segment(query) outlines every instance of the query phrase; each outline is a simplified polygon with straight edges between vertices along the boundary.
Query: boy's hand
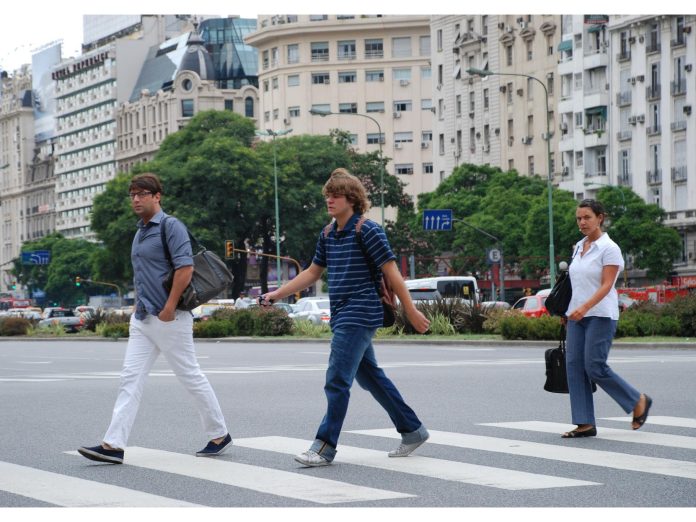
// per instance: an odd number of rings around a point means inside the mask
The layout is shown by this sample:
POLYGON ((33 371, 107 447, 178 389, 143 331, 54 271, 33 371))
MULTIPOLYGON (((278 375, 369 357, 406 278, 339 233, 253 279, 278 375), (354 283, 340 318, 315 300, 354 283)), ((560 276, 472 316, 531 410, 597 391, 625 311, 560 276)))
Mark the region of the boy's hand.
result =
POLYGON ((258 302, 259 306, 267 307, 272 305, 274 302, 274 300, 269 298, 268 295, 270 294, 266 294, 264 295, 260 295, 258 299, 258 302))
POLYGON ((410 323, 417 332, 422 334, 426 332, 429 328, 430 322, 424 314, 419 310, 414 307, 411 311, 407 311, 407 317, 410 323))

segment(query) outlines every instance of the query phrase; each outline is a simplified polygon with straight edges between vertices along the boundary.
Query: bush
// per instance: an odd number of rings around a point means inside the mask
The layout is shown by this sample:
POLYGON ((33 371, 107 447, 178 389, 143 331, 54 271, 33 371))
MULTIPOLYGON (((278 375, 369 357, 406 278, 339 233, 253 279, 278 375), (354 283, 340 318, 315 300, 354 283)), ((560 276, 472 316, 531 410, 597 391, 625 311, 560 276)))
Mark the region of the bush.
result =
POLYGON ((303 337, 320 337, 331 332, 329 325, 324 323, 316 325, 309 320, 302 319, 298 320, 293 320, 292 335, 303 337))
POLYGON ((7 317, 0 319, 0 336, 7 336, 26 335, 28 330, 32 327, 32 323, 27 319, 19 317, 7 317))
POLYGON ((442 314, 436 313, 434 317, 432 318, 429 329, 429 333, 436 335, 455 335, 455 330, 454 326, 450 323, 449 319, 442 314))
POLYGON ((193 333, 194 337, 203 338, 212 338, 227 337, 232 335, 231 333, 232 327, 229 320, 225 320, 209 319, 211 320, 196 322, 193 326, 193 333))
POLYGON ((484 332, 501 335, 501 321, 508 317, 517 316, 520 314, 515 310, 509 310, 492 308, 485 311, 485 319, 482 326, 484 332))
MULTIPOLYGON (((457 299, 438 299, 431 302, 416 302, 416 307, 432 322, 438 315, 446 318, 454 329, 454 333, 483 333, 483 324, 486 318, 484 311, 480 307, 472 306, 465 302, 457 299)), ((397 312, 396 322, 397 330, 403 331, 404 334, 413 334, 417 333, 407 320, 403 307, 399 306, 397 312)))
POLYGON ((286 312, 277 308, 268 308, 270 309, 259 308, 256 314, 254 326, 254 334, 258 336, 280 336, 292 334, 293 321, 286 312))
POLYGON ((235 310, 230 316, 228 320, 231 326, 231 335, 238 336, 250 336, 254 335, 255 326, 258 310, 254 309, 248 309, 235 310))
POLYGON ((680 296, 675 299, 664 307, 665 314, 671 315, 676 318, 680 325, 679 335, 686 337, 691 337, 696 336, 696 292, 692 292, 687 296, 680 296))
POLYGON ((125 338, 129 337, 129 323, 125 322, 115 322, 110 324, 103 324, 98 327, 96 331, 100 332, 103 337, 116 338, 125 338))
POLYGON ((255 336, 274 336, 291 335, 293 328, 293 321, 284 311, 277 308, 269 308, 253 307, 255 308, 241 309, 237 310, 228 308, 219 309, 214 312, 209 320, 194 323, 194 337, 208 337, 255 336))
POLYGON ((661 307, 651 303, 644 305, 632 307, 621 314, 619 320, 617 327, 616 337, 643 336, 676 336, 680 335, 681 326, 678 318, 673 315, 667 307, 661 307))
POLYGON ((500 318, 499 323, 500 332, 504 339, 548 340, 560 340, 561 327, 560 318, 549 316, 544 316, 537 318, 533 318, 527 317, 517 312, 508 315, 504 315, 500 318))

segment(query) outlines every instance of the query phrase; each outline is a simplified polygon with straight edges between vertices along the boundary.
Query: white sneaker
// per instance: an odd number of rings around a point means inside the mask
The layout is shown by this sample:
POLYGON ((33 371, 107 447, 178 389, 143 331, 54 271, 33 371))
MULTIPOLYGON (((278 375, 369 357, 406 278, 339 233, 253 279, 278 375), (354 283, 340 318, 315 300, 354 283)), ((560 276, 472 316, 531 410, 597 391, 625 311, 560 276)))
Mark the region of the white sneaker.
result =
POLYGON ((426 442, 427 438, 423 440, 415 443, 410 444, 406 444, 402 442, 396 449, 388 453, 388 457, 405 457, 409 455, 416 449, 424 443, 426 442))
POLYGON ((326 466, 331 464, 331 462, 321 455, 311 449, 294 457, 294 460, 303 465, 309 467, 313 467, 326 466))

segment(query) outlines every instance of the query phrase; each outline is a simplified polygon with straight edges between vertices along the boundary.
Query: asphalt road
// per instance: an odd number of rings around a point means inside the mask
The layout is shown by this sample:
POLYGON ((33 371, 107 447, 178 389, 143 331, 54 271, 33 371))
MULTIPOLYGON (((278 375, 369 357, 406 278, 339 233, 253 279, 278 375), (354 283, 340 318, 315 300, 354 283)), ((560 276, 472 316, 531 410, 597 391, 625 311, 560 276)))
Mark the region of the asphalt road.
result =
POLYGON ((601 390, 594 395, 599 437, 564 441, 558 435, 571 427, 568 396, 543 392, 545 344, 494 345, 376 344, 378 360, 431 432, 431 440, 407 459, 389 459, 385 453, 399 444, 387 415, 367 393, 355 385, 334 465, 315 469, 301 468, 291 456, 309 447, 325 409, 323 385, 329 343, 198 342, 199 361, 219 397, 235 446, 217 459, 197 459, 192 455, 206 444, 192 401, 160 357, 149 379, 122 466, 94 464, 73 452, 81 445, 97 445, 109 423, 126 341, 67 341, 0 341, 0 430, 0 507, 71 506, 163 506, 188 504, 233 507, 629 507, 695 507, 696 498, 696 349, 614 349, 609 363, 626 380, 655 399, 650 419, 643 429, 633 432, 623 411, 601 390))

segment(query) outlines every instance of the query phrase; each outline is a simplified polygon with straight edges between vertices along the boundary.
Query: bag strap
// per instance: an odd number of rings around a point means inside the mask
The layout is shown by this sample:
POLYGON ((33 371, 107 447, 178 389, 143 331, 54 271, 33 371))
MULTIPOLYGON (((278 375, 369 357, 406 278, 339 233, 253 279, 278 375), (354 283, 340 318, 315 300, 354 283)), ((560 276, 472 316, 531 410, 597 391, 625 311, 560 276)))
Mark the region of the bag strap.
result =
MULTIPOLYGON (((161 240, 166 259, 171 267, 173 266, 170 250, 168 245, 168 241, 166 237, 166 221, 170 216, 167 215, 161 220, 160 225, 160 232, 161 240)), ((196 239, 190 232, 186 226, 187 233, 189 237, 192 247, 192 254, 194 251, 194 244, 196 249, 200 249, 202 251, 206 250, 204 246, 199 243, 196 239)))
POLYGON ((382 289, 382 277, 375 275, 378 271, 376 265, 370 256, 362 239, 361 230, 363 225, 367 219, 365 216, 361 216, 359 220, 356 223, 355 232, 356 230, 356 240, 367 263, 371 278, 380 298, 383 294, 382 289))

